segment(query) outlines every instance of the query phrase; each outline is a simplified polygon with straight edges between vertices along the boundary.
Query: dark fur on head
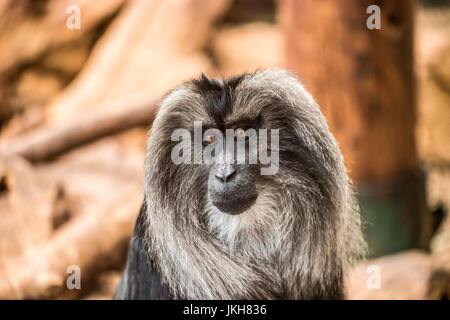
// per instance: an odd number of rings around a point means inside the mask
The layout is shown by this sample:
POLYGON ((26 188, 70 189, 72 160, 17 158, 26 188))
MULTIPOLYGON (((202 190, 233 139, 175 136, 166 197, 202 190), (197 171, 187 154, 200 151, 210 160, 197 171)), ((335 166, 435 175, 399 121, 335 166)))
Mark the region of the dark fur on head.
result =
POLYGON ((311 96, 291 73, 277 69, 268 69, 222 81, 205 77, 182 84, 166 95, 153 125, 148 143, 145 178, 145 198, 147 209, 142 219, 147 257, 173 298, 204 299, 294 299, 343 298, 343 278, 345 269, 364 252, 365 244, 361 234, 360 216, 354 201, 342 155, 317 105, 311 96), (237 126, 243 122, 259 128, 280 128, 279 171, 273 176, 256 176, 255 181, 259 196, 253 206, 245 212, 235 216, 222 213, 209 202, 207 195, 208 171, 205 165, 172 164, 171 151, 175 143, 169 138, 176 128, 193 129, 194 120, 220 129, 237 126))

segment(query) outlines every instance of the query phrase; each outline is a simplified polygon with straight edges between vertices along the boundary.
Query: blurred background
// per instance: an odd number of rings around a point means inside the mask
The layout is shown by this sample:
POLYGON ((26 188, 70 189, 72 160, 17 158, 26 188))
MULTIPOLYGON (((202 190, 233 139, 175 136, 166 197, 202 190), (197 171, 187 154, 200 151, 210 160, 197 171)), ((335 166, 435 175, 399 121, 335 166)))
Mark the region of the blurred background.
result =
POLYGON ((450 1, 312 0, 24 0, 0 0, 0 299, 111 299, 124 266, 128 244, 143 197, 143 164, 146 140, 159 100, 164 93, 180 82, 201 75, 225 77, 271 65, 293 70, 316 99, 338 141, 357 192, 364 219, 364 231, 370 247, 370 257, 350 271, 347 280, 347 299, 448 299, 450 292, 450 58, 450 1), (365 11, 374 4, 380 7, 380 29, 367 29, 366 21, 372 14, 365 11), (79 266, 81 273, 81 289, 69 289, 67 283, 74 270, 68 266, 79 266), (368 287, 372 264, 377 266, 381 276, 381 287, 368 287))

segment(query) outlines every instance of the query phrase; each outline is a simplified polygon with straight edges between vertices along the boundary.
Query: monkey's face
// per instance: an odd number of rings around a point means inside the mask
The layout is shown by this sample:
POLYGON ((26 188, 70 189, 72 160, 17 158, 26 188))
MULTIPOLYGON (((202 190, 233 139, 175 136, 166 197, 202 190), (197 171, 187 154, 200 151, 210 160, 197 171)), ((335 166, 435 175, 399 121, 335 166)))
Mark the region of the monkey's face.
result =
POLYGON ((292 76, 277 70, 276 72, 262 72, 231 79, 225 82, 203 78, 188 82, 176 88, 165 97, 152 129, 152 135, 149 141, 147 171, 148 193, 157 197, 156 201, 186 215, 199 216, 209 208, 228 216, 240 215, 250 211, 258 215, 263 210, 273 209, 274 215, 284 203, 279 203, 285 188, 289 188, 288 196, 293 200, 293 192, 302 191, 306 197, 316 196, 322 199, 327 199, 328 186, 324 185, 328 180, 327 160, 334 161, 331 156, 322 152, 328 148, 329 139, 325 121, 311 97, 292 76))
MULTIPOLYGON (((217 157, 213 160, 224 160, 222 161, 215 161, 208 166, 209 173, 208 184, 208 196, 211 203, 222 212, 234 215, 239 214, 247 210, 254 204, 258 194, 255 182, 256 170, 256 165, 248 164, 248 157, 245 157, 243 164, 236 164, 226 160, 235 159, 239 154, 237 148, 233 148, 234 150, 226 150, 227 141, 216 141, 222 139, 216 139, 215 135, 207 135, 202 144, 208 143, 208 147, 212 143, 222 143, 224 151, 216 153, 217 157)), ((242 152, 248 153, 250 149, 246 140, 245 145, 242 152)), ((246 131, 240 127, 237 131, 239 135, 244 135, 246 131)))

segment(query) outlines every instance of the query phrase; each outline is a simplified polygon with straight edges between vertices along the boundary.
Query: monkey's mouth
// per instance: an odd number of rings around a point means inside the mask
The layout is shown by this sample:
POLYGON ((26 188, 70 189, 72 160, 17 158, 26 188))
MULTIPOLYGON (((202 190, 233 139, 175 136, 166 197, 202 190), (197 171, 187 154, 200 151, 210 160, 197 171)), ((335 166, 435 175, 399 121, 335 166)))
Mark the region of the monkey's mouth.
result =
POLYGON ((248 210, 256 201, 258 193, 255 183, 248 169, 227 164, 220 166, 211 171, 208 182, 208 194, 210 202, 219 210, 224 213, 232 215, 238 215, 248 210))
POLYGON ((250 195, 246 195, 245 197, 237 195, 233 198, 219 197, 215 197, 210 195, 211 200, 214 206, 222 212, 232 215, 237 215, 242 213, 246 211, 252 207, 255 202, 257 198, 257 194, 255 193, 250 195))

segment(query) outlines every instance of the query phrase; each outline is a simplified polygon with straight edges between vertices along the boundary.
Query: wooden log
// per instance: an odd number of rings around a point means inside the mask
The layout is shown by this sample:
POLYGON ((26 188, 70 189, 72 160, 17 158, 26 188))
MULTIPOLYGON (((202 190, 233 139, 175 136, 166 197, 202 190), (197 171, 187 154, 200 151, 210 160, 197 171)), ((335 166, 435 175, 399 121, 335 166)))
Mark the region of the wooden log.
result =
POLYGON ((19 253, 24 253, 40 245, 45 243, 51 238, 52 230, 52 221, 53 205, 55 201, 57 193, 57 187, 53 180, 38 175, 32 166, 26 161, 20 158, 15 158, 6 163, 0 162, 0 171, 5 174, 5 182, 4 189, 0 198, 0 210, 1 214, 0 225, 0 268, 5 265, 19 253))
POLYGON ((9 49, 0 51, 0 59, 2 63, 0 67, 0 81, 5 79, 11 72, 32 61, 39 60, 46 52, 71 42, 75 43, 93 32, 103 22, 118 11, 126 0, 102 0, 94 2, 79 0, 46 0, 32 3, 24 1, 3 0, 0 5, 0 47, 9 49), (80 7, 81 29, 71 30, 66 27, 66 20, 71 16, 67 12, 67 8, 72 5, 80 7))
MULTIPOLYGON (((112 114, 102 114, 92 119, 85 119, 65 127, 49 128, 35 134, 17 138, 7 142, 0 151, 0 156, 7 158, 16 156, 20 156, 30 161, 40 161, 47 160, 70 150, 98 139, 106 136, 121 132, 136 126, 148 126, 152 123, 157 110, 157 100, 145 99, 143 100, 134 102, 134 105, 112 114)), ((107 108, 106 105, 101 108, 107 108)))
POLYGON ((74 0, 52 0, 28 1, 2 0, 0 4, 0 68, 0 123, 31 105, 43 105, 49 102, 68 82, 80 69, 88 57, 92 44, 101 34, 101 30, 120 10, 126 0, 100 0, 96 1, 74 0), (77 5, 80 10, 81 29, 67 29, 66 22, 71 15, 67 11, 68 7, 77 5))
POLYGON ((443 299, 448 300, 450 296, 450 246, 448 245, 446 249, 433 253, 432 258, 432 262, 431 273, 428 284, 427 289, 427 297, 431 299, 443 299))
POLYGON ((138 202, 134 201, 122 201, 119 206, 105 208, 103 212, 93 215, 81 215, 64 227, 53 237, 51 241, 33 254, 22 255, 18 259, 8 261, 8 265, 0 270, 0 299, 48 298, 66 289, 65 281, 68 276, 67 267, 73 265, 80 267, 83 276, 82 280, 92 276, 93 269, 102 269, 106 263, 110 262, 108 255, 115 252, 123 252, 127 245, 133 226, 140 200, 138 202))
POLYGON ((226 12, 231 0, 206 1, 202 0, 136 0, 129 3, 114 21, 94 48, 85 66, 69 87, 48 106, 48 113, 54 123, 65 123, 75 116, 87 116, 95 112, 111 112, 110 108, 105 109, 99 108, 104 102, 144 93, 150 93, 154 97, 159 97, 181 82, 200 75, 202 71, 210 74, 214 68, 209 58, 203 50, 207 44, 214 22, 226 12), (95 110, 91 106, 98 106, 95 110))
MULTIPOLYGON (((437 231, 437 234, 433 237, 431 246, 432 252, 432 260, 431 273, 427 292, 427 296, 432 299, 443 299, 448 300, 450 296, 450 216, 446 215, 443 220, 437 231)), ((450 208, 450 194, 448 194, 450 183, 449 177, 444 178, 445 176, 436 181, 436 178, 429 182, 438 182, 440 180, 442 191, 444 194, 442 197, 445 201, 447 208, 450 208)))
POLYGON ((6 172, 7 189, 0 195, 0 210, 4 216, 0 221, 0 299, 49 298, 61 297, 74 298, 89 291, 97 275, 107 269, 121 266, 126 255, 129 240, 142 200, 142 170, 140 166, 144 155, 144 130, 138 129, 113 137, 97 141, 62 157, 55 161, 32 166, 17 158, 3 165, 6 172), (68 209, 71 217, 58 227, 53 224, 56 203, 54 186, 63 189, 70 203, 68 209), (66 269, 72 265, 79 266, 81 273, 81 290, 69 290, 65 283, 70 274, 66 269), (10 204, 8 209, 4 207, 5 202, 10 204))
POLYGON ((353 300, 383 300, 387 299, 392 300, 418 300, 427 298, 427 290, 430 273, 431 257, 425 252, 415 250, 411 250, 397 254, 385 256, 377 259, 361 262, 352 268, 348 273, 346 279, 346 299, 353 300))

